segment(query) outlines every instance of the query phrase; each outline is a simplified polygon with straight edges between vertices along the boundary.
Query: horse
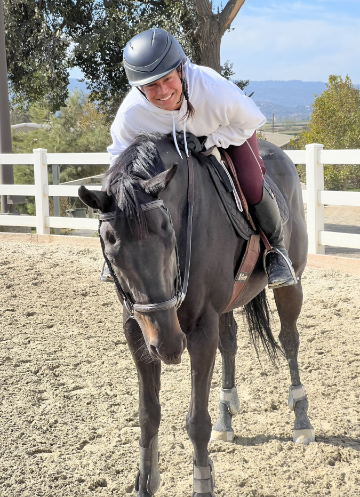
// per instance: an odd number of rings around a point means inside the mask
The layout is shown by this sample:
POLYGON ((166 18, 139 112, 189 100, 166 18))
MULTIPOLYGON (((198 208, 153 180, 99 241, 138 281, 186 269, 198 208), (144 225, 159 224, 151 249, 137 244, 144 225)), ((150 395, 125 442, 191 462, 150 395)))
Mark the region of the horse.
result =
MULTIPOLYGON (((159 400, 161 364, 179 364, 183 350, 187 347, 191 363, 191 399, 186 421, 186 429, 193 446, 193 497, 214 497, 214 471, 207 449, 210 437, 231 442, 234 436, 230 421, 240 408, 235 383, 235 359, 237 348, 237 327, 232 310, 226 310, 232 296, 235 272, 246 250, 246 241, 236 233, 225 212, 207 168, 209 158, 197 153, 179 156, 170 137, 166 135, 144 133, 139 135, 104 176, 102 191, 90 191, 84 186, 79 187, 79 197, 88 206, 99 211, 99 233, 104 255, 115 280, 118 297, 123 306, 123 329, 137 370, 139 386, 140 462, 135 484, 138 497, 153 496, 160 486, 160 475, 158 465, 158 431, 161 417, 159 400), (220 391, 219 416, 213 428, 208 410, 208 399, 217 347, 222 357, 222 383, 220 391)), ((305 389, 300 380, 298 361, 299 337, 296 324, 303 302, 301 279, 307 260, 307 235, 301 189, 295 166, 283 151, 266 141, 259 140, 259 149, 269 176, 280 189, 288 205, 290 214, 283 227, 286 244, 298 281, 296 285, 274 288, 274 295, 281 326, 279 337, 282 352, 288 362, 291 382, 288 403, 295 415, 294 441, 305 444, 315 440, 313 428, 307 415, 308 403, 305 389)), ((260 337, 271 357, 275 360, 280 348, 271 332, 265 290, 267 279, 261 260, 264 248, 261 243, 261 252, 252 274, 237 304, 245 308, 253 338, 260 337)))

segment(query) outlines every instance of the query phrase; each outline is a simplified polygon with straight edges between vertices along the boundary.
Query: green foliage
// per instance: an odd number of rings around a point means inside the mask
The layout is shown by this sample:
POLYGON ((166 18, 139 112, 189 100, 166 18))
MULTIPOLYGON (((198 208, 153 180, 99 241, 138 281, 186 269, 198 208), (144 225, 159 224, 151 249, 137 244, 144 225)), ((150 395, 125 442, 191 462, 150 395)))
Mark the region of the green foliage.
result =
MULTIPOLYGON (((305 130, 289 143, 295 148, 302 149, 306 144, 315 143, 323 144, 325 149, 360 149, 360 92, 352 83, 347 75, 344 81, 340 76, 331 75, 325 91, 319 96, 315 96, 310 122, 305 130)), ((360 165, 349 166, 333 165, 326 165, 324 169, 325 183, 325 188, 334 190, 353 188, 360 189, 360 165)), ((305 178, 304 166, 298 170, 300 177, 303 182, 305 178)))
MULTIPOLYGON (((226 61, 221 67, 221 75, 225 78, 229 80, 231 80, 231 76, 235 74, 233 70, 233 63, 230 63, 230 61, 226 61)), ((249 84, 249 80, 235 80, 233 81, 243 92, 245 88, 249 84)), ((255 93, 253 92, 248 96, 250 97, 255 93)))
MULTIPOLYGON (((31 153, 34 148, 45 148, 49 152, 74 152, 78 153, 93 152, 105 152, 110 140, 109 129, 104 115, 99 112, 95 104, 91 102, 82 92, 74 91, 66 102, 66 107, 61 108, 60 112, 56 113, 51 112, 46 102, 30 106, 29 113, 31 120, 43 125, 43 128, 25 133, 14 133, 12 139, 14 153, 31 153)), ((103 165, 87 167, 76 165, 60 165, 60 182, 65 182, 105 172, 108 167, 103 165)), ((14 169, 14 184, 34 184, 33 168, 25 165, 16 165, 14 169)), ((34 215, 34 198, 29 197, 26 203, 22 208, 22 212, 34 215)), ((52 170, 49 166, 49 183, 52 184, 52 170)))
POLYGON ((4 0, 4 16, 7 57, 8 77, 10 91, 14 104, 26 106, 47 97, 51 111, 59 109, 65 102, 67 95, 68 76, 67 65, 67 53, 70 42, 62 33, 62 19, 55 15, 52 3, 41 0, 4 0))

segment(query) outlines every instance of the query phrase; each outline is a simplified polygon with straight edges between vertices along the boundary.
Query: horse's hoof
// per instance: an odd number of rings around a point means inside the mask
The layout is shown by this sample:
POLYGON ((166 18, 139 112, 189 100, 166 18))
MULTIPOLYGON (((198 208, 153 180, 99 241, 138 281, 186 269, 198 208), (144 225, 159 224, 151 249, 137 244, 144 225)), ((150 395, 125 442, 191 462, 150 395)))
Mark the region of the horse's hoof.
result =
POLYGON ((232 442, 234 439, 234 432, 231 428, 231 431, 220 431, 212 430, 211 437, 212 440, 215 440, 227 442, 232 442))
POLYGON ((293 439, 295 443, 303 445, 307 445, 310 443, 315 441, 315 436, 313 428, 309 429, 293 430, 293 439))

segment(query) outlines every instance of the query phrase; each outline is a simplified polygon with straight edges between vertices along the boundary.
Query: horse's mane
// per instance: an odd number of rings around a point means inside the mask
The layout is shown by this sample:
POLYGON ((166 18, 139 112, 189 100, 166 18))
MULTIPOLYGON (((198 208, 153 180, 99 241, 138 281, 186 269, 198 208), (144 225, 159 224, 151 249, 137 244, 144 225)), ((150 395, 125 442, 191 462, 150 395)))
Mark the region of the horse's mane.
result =
POLYGON ((165 168, 156 146, 156 141, 165 138, 165 135, 158 133, 141 133, 136 137, 132 143, 115 161, 113 165, 105 174, 104 179, 107 194, 115 196, 118 208, 124 213, 129 222, 130 226, 134 225, 131 221, 138 221, 137 225, 140 227, 140 233, 144 233, 145 223, 141 208, 137 198, 136 192, 140 189, 138 183, 139 179, 146 180, 151 178, 165 170, 165 168))

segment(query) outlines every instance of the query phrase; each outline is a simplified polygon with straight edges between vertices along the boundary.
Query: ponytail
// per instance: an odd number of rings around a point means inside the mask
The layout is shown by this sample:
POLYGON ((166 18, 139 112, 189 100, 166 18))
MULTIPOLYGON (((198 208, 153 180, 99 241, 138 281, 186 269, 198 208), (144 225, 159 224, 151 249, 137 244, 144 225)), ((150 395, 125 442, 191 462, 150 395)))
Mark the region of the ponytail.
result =
POLYGON ((186 120, 186 122, 189 118, 193 118, 195 113, 195 109, 189 100, 188 88, 188 84, 186 79, 183 75, 183 63, 181 63, 177 68, 182 86, 182 92, 187 103, 187 111, 180 121, 186 120))

